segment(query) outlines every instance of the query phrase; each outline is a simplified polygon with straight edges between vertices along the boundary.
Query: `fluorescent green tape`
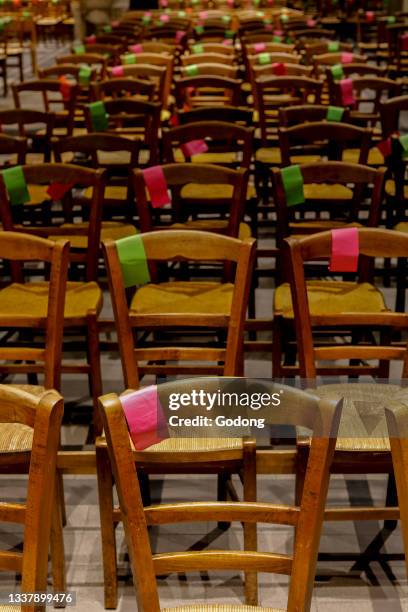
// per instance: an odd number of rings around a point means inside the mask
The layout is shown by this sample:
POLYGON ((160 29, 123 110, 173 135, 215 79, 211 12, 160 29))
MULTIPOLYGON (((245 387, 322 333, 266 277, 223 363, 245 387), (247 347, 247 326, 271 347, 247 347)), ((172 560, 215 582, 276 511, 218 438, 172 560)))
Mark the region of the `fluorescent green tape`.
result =
POLYGON ((121 57, 123 64, 135 64, 136 62, 136 54, 127 54, 121 57))
POLYGON ((101 101, 97 101, 88 105, 90 111, 92 122, 92 126, 95 131, 103 131, 107 129, 109 124, 108 119, 108 115, 106 112, 105 104, 101 101))
POLYGON ((15 167, 6 169, 2 171, 3 178, 7 191, 11 205, 22 205, 25 203, 30 201, 30 196, 28 190, 23 170, 21 166, 17 166, 15 167))
POLYGON ((270 54, 266 52, 265 52, 258 54, 258 63, 262 65, 268 64, 271 63, 270 56, 270 54))
POLYGON ((74 50, 75 54, 81 54, 86 53, 86 50, 84 45, 78 45, 74 47, 74 50))
POLYGON ((328 121, 341 122, 343 117, 344 112, 344 108, 340 107, 333 106, 329 106, 327 112, 326 118, 328 121))
POLYGON ((193 54, 199 54, 204 53, 204 48, 202 44, 197 44, 192 46, 192 50, 193 54))
POLYGON ((145 251, 141 235, 133 235, 117 240, 116 243, 117 253, 121 266, 124 285, 126 287, 145 284, 150 282, 150 275, 145 251))
POLYGON ((328 43, 328 51, 331 52, 338 52, 340 49, 340 43, 337 41, 333 41, 328 43))
POLYGON ((197 65, 196 64, 187 65, 185 70, 187 75, 190 76, 197 76, 199 73, 199 69, 197 65))
POLYGON ((335 80, 341 80, 344 76, 344 72, 343 68, 341 64, 336 64, 331 67, 331 72, 334 79, 335 80))
POLYGON ((90 66, 84 65, 80 67, 79 76, 79 83, 81 86, 85 86, 85 87, 89 85, 92 72, 92 70, 90 66))
POLYGON ((287 206, 293 206, 304 203, 303 177, 299 165, 294 165, 282 169, 281 172, 282 180, 285 193, 287 206))

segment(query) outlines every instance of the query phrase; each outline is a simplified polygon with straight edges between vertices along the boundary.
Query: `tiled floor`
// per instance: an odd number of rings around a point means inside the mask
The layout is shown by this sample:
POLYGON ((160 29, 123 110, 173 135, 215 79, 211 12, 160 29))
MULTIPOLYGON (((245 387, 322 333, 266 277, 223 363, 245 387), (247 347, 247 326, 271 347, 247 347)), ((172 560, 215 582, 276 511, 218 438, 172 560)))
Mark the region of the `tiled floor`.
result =
MULTIPOLYGON (((380 532, 382 525, 376 522, 344 523, 325 524, 320 548, 321 556, 312 607, 313 612, 398 612, 408 610, 408 589, 402 552, 401 533, 399 527, 390 534, 384 546, 367 565, 362 554, 380 532)), ((96 479, 91 476, 68 476, 64 478, 68 522, 64 531, 66 552, 68 589, 76 592, 77 602, 75 609, 84 612, 103 611, 103 581, 96 479)), ((239 573, 193 574, 186 579, 172 576, 158 580, 162 606, 193 602, 211 602, 240 603, 243 594, 242 581, 239 573)), ((242 543, 241 525, 233 525, 227 532, 218 532, 215 524, 189 525, 154 528, 151 532, 152 544, 155 551, 185 549, 204 539, 212 547, 239 547, 242 543)), ((63 393, 66 400, 66 422, 63 428, 63 443, 68 448, 82 448, 86 442, 90 408, 86 379, 72 376, 65 378, 63 393)), ((199 500, 216 499, 216 478, 205 476, 189 477, 166 476, 151 479, 154 501, 199 500)), ((346 480, 340 476, 332 478, 328 504, 383 504, 386 487, 385 477, 351 477, 346 480)), ((129 612, 137 610, 122 528, 117 529, 119 557, 119 612, 129 612)), ((291 501, 294 487, 293 478, 277 476, 259 477, 259 499, 282 503, 291 501)), ((286 607, 286 577, 264 575, 260 576, 260 602, 266 606, 286 607)), ((263 526, 258 533, 260 550, 290 551, 293 540, 292 529, 279 526, 263 526)), ((120 364, 116 354, 103 355, 104 392, 121 391, 123 386, 120 364)), ((270 355, 253 355, 246 363, 246 375, 254 377, 271 377, 270 355)), ((24 497, 24 477, 1 477, 1 498, 16 499, 24 497)), ((260 316, 269 316, 271 311, 272 287, 268 281, 263 281, 257 292, 257 308, 260 316)), ((19 546, 22 538, 14 526, 5 528, 0 526, 0 545, 19 546)), ((40 65, 52 64, 55 53, 54 47, 41 47, 40 52, 40 65)), ((16 589, 14 577, 0 576, 0 592, 16 589)), ((0 108, 10 107, 10 99, 0 102, 0 108)), ((110 313, 110 303, 105 299, 106 314, 110 313)))

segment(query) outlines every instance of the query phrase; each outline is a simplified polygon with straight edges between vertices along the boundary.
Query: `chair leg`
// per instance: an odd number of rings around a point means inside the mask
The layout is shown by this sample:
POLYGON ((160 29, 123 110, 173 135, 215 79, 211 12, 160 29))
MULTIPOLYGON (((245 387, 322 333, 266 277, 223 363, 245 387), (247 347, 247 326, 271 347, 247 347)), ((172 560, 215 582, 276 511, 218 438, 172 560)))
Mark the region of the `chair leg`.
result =
POLYGON ((104 582, 104 605, 106 609, 115 609, 117 606, 117 592, 118 588, 117 581, 117 557, 115 531, 115 527, 113 517, 113 479, 110 462, 107 449, 96 446, 96 456, 98 487, 101 531, 101 540, 103 564, 104 582))
MULTIPOLYGON (((244 501, 255 502, 257 498, 256 463, 256 445, 254 440, 245 440, 243 450, 244 455, 243 480, 243 491, 244 501)), ((258 606, 258 581, 256 572, 245 572, 245 599, 246 605, 258 606)), ((244 523, 243 527, 244 531, 244 550, 248 551, 252 550, 257 551, 257 523, 244 523)))
MULTIPOLYGON (((53 587, 54 593, 66 593, 65 557, 64 552, 63 529, 62 524, 61 499, 56 485, 55 499, 52 512, 50 542, 51 560, 53 587)), ((55 605, 55 607, 65 607, 65 603, 59 605, 55 605)))
POLYGON ((95 438, 102 433, 103 428, 102 423, 101 416, 99 412, 98 397, 102 395, 102 383, 100 357, 99 334, 97 323, 97 316, 95 312, 87 317, 87 346, 88 360, 90 368, 89 382, 91 395, 93 402, 93 433, 95 438))
MULTIPOLYGON (((396 485, 395 477, 393 473, 390 473, 388 477, 387 489, 386 498, 386 504, 385 502, 386 507, 398 507, 398 501, 396 485)), ((398 521, 390 520, 384 520, 384 528, 388 531, 393 531, 397 528, 398 521)))
MULTIPOLYGON (((218 473, 217 486, 217 501, 221 502, 227 500, 227 483, 230 478, 230 474, 225 472, 218 473)), ((222 530, 227 530, 230 526, 230 522, 218 522, 218 528, 222 530)))
POLYGON ((396 304, 396 312, 405 312, 405 295, 406 289, 407 267, 407 260, 404 258, 399 258, 397 261, 397 281, 396 304))

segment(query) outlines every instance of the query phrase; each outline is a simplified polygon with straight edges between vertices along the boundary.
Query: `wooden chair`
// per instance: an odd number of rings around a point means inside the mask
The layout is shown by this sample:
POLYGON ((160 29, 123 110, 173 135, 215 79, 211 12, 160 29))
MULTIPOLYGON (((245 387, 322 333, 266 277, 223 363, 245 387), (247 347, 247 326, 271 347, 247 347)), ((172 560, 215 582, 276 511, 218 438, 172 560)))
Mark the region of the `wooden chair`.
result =
POLYGON ((160 53, 146 52, 145 51, 136 54, 132 53, 121 56, 121 63, 126 66, 128 62, 127 58, 131 58, 131 62, 130 65, 136 64, 140 64, 144 66, 155 66, 163 68, 165 70, 165 74, 163 86, 163 90, 161 93, 161 99, 164 108, 168 108, 173 77, 174 63, 174 59, 173 55, 160 53))
POLYGON ((89 52, 90 53, 79 53, 74 53, 56 57, 56 64, 85 64, 90 67, 94 69, 98 78, 102 80, 107 77, 108 58, 101 54, 89 52))
POLYGON ((18 136, 16 137, 0 134, 0 156, 2 156, 1 168, 5 168, 26 163, 25 162, 27 151, 27 143, 26 139, 18 136), (3 156, 7 156, 5 160, 3 156))
POLYGON ((176 105, 178 109, 189 110, 194 107, 203 106, 222 106, 226 105, 233 106, 239 106, 241 95, 241 80, 218 76, 204 75, 200 76, 185 77, 176 79, 174 84, 175 90, 176 105), (199 93, 203 87, 206 91, 199 93))
POLYGON ((238 67, 224 63, 207 62, 201 63, 196 63, 192 62, 181 66, 180 70, 181 78, 193 76, 207 76, 224 77, 228 79, 236 80, 238 76, 238 67))
MULTIPOLYGON (((291 575, 288 598, 288 611, 309 610, 310 606, 326 495, 340 412, 333 403, 317 401, 314 397, 289 388, 284 388, 293 401, 284 411, 277 409, 266 419, 268 423, 288 423, 306 426, 314 431, 306 472, 305 483, 299 507, 278 507, 266 502, 250 503, 246 494, 243 502, 198 502, 163 504, 144 508, 137 475, 137 468, 156 453, 148 450, 143 453, 133 451, 120 399, 114 394, 101 397, 101 407, 110 459, 114 474, 130 557, 138 604, 141 611, 160 612, 160 606, 154 575, 177 571, 232 570, 280 572, 291 575), (152 554, 148 533, 148 525, 172 522, 211 521, 219 519, 244 522, 244 527, 259 522, 287 523, 297 527, 293 555, 252 552, 245 537, 243 551, 211 550, 152 554), (140 526, 136 532, 135 525, 140 526)), ((196 604, 177 608, 177 610, 193 610, 204 609, 213 612, 229 609, 260 611, 267 608, 232 605, 196 604)), ((178 382, 158 387, 159 394, 167 395, 170 389, 179 389, 178 382)), ((202 388, 214 387, 214 383, 201 379, 194 382, 202 388)), ((191 389, 192 381, 183 381, 180 389, 191 389)), ((192 453, 172 453, 188 459, 192 453)), ((270 387, 266 384, 261 386, 265 390, 270 387)))
MULTIPOLYGON (((283 237, 314 233, 328 229, 359 225, 363 220, 359 214, 363 206, 365 185, 369 184, 373 185, 369 203, 369 215, 365 222, 371 227, 378 226, 384 183, 384 170, 337 162, 324 162, 313 164, 306 164, 300 167, 303 183, 305 203, 298 206, 288 207, 282 177, 282 171, 272 169, 273 176, 274 198, 277 214, 277 246, 281 248, 283 237), (329 215, 312 219, 298 219, 301 210, 321 210, 331 210, 329 215), (333 199, 333 183, 337 186, 337 198, 333 199), (344 199, 340 198, 340 187, 349 191, 344 191, 344 199), (350 189, 350 185, 354 185, 354 189, 350 189)), ((383 310, 383 300, 377 300, 365 275, 361 285, 356 286, 357 294, 352 293, 355 285, 337 284, 338 289, 336 296, 332 295, 332 281, 322 281, 319 272, 315 271, 320 279, 310 282, 313 315, 319 313, 330 303, 330 310, 334 315, 343 307, 358 312, 367 306, 375 312, 383 310)), ((290 355, 290 339, 294 321, 289 285, 285 282, 276 288, 274 296, 274 333, 273 370, 274 376, 292 375, 297 370, 296 366, 281 362, 283 354, 290 355)), ((283 264, 280 269, 283 280, 288 278, 285 256, 283 252, 280 256, 283 264)))
MULTIPOLYGON (((33 223, 31 217, 25 221, 26 215, 30 208, 30 201, 23 206, 12 206, 3 176, 0 176, 0 215, 4 230, 48 237, 54 240, 68 239, 71 244, 71 272, 75 280, 67 284, 66 303, 64 317, 64 329, 68 332, 64 342, 64 350, 68 350, 70 345, 68 337, 70 331, 77 330, 86 340, 86 354, 85 364, 74 365, 64 361, 62 365, 62 372, 84 373, 88 375, 91 393, 94 403, 94 428, 97 433, 100 422, 96 410, 96 400, 101 392, 101 381, 97 319, 102 307, 102 293, 97 283, 98 260, 101 226, 101 216, 105 184, 105 174, 103 170, 94 170, 67 164, 38 164, 21 167, 28 190, 28 197, 38 199, 41 192, 44 198, 52 199, 47 192, 48 186, 55 184, 68 187, 67 193, 60 197, 63 209, 55 216, 44 213, 44 208, 40 209, 39 222, 33 223), (74 222, 73 207, 77 203, 72 196, 72 189, 76 186, 94 188, 89 207, 82 210, 82 222, 74 222), (81 282, 77 280, 81 270, 85 281, 81 282), (72 269, 75 268, 75 276, 72 269)), ((48 297, 48 285, 41 292, 41 288, 31 294, 31 299, 23 302, 19 293, 13 294, 10 299, 16 302, 21 316, 32 314, 34 301, 39 312, 45 314, 48 297)), ((79 218, 79 211, 76 205, 75 218, 79 218)), ((83 350, 83 341, 81 344, 78 350, 83 350)))
POLYGON ((129 78, 138 79, 152 83, 154 86, 155 95, 152 101, 159 102, 162 108, 166 109, 169 101, 166 97, 165 91, 166 83, 166 71, 165 67, 161 66, 139 63, 141 64, 130 64, 121 66, 119 76, 115 76, 114 69, 111 69, 110 76, 120 79, 125 78, 129 78))
POLYGON ((34 80, 12 85, 13 97, 16 109, 24 108, 25 105, 22 99, 36 94, 42 97, 44 110, 46 113, 53 112, 55 117, 55 128, 53 132, 53 136, 68 136, 72 134, 74 127, 75 111, 76 99, 79 91, 78 86, 74 85, 69 89, 69 98, 63 100, 61 90, 61 84, 59 80, 45 79, 34 80), (62 110, 52 110, 53 108, 60 109, 62 105, 62 110), (57 93, 58 97, 52 95, 57 93))
POLYGON ((93 43, 89 43, 85 41, 85 53, 97 54, 106 57, 107 61, 107 65, 115 65, 119 62, 120 56, 123 50, 123 44, 113 44, 98 42, 93 43))
POLYGON ((163 215, 159 215, 157 209, 153 210, 146 193, 146 185, 143 173, 139 170, 134 170, 134 189, 141 232, 146 232, 155 229, 197 229, 226 234, 230 236, 245 238, 251 236, 251 231, 247 224, 242 223, 245 210, 248 186, 248 171, 245 167, 235 170, 218 165, 213 165, 201 163, 184 163, 180 162, 161 166, 168 188, 172 193, 172 207, 163 209, 163 215))
MULTIPOLYGON (((153 165, 158 162, 159 132, 161 104, 126 98, 119 98, 117 99, 105 100, 103 103, 107 116, 108 124, 105 132, 118 136, 124 136, 141 142, 141 149, 147 154, 146 164, 153 165)), ((88 132, 100 131, 95 129, 90 106, 85 108, 85 116, 88 132)))
POLYGON ((118 78, 97 82, 92 85, 92 97, 94 101, 109 99, 115 99, 123 97, 135 97, 149 102, 153 102, 156 88, 154 83, 141 79, 129 77, 122 78, 118 78))
POLYGON ((313 63, 314 56, 319 55, 325 54, 330 52, 331 48, 336 47, 336 50, 343 52, 353 52, 353 45, 349 43, 346 43, 338 41, 327 41, 323 40, 321 41, 308 43, 307 41, 304 43, 302 51, 303 49, 306 64, 313 63))
MULTIPOLYGON (((306 286, 304 268, 306 261, 327 260, 331 257, 332 239, 331 232, 325 232, 300 239, 288 238, 285 246, 291 270, 291 286, 299 359, 300 375, 309 381, 309 385, 315 384, 316 377, 321 374, 326 376, 344 374, 351 376, 369 375, 377 379, 388 379, 390 360, 404 360, 403 376, 406 377, 406 347, 391 345, 391 332, 396 329, 406 329, 408 321, 406 313, 396 313, 387 308, 380 292, 376 289, 372 290, 371 298, 377 294, 379 308, 372 308, 367 299, 361 300, 361 307, 350 309, 350 301, 334 312, 332 308, 324 308, 324 312, 319 312, 313 308, 306 286), (350 342, 338 344, 325 340, 325 346, 319 346, 313 331, 322 326, 330 329, 334 336, 343 328, 354 330, 350 342), (378 330, 379 339, 377 343, 362 341, 365 331, 378 330), (352 360, 350 365, 341 365, 342 360, 352 360), (319 367, 322 360, 326 363, 319 367)), ((401 393, 400 385, 378 383, 369 383, 325 385, 317 387, 316 393, 321 397, 334 399, 339 396, 345 399, 343 415, 336 447, 333 469, 337 473, 392 473, 389 440, 381 426, 380 409, 401 393), (377 416, 378 430, 375 423, 367 427, 364 423, 363 413, 377 416)), ((368 278, 369 262, 376 257, 395 258, 408 256, 408 236, 389 230, 370 228, 358 228, 358 239, 360 260, 359 284, 368 278)), ((395 508, 374 508, 367 513, 367 508, 338 509, 337 517, 346 520, 366 520, 372 516, 386 518, 392 523, 399 516, 395 508)), ((386 506, 396 506, 396 501, 389 483, 386 506)), ((298 450, 306 456, 308 446, 306 442, 298 450)), ((298 474, 300 491, 302 475, 298 474)))
MULTIPOLYGON (((77 163, 81 166, 96 168, 103 168, 106 172, 106 185, 104 195, 101 230, 101 240, 110 239, 116 239, 135 234, 136 230, 132 223, 134 215, 134 197, 132 181, 133 176, 132 170, 138 166, 140 142, 116 135, 97 132, 54 141, 55 162, 60 163, 77 163), (127 223, 118 221, 119 218, 125 219, 127 223)), ((88 199, 92 197, 92 188, 87 188, 83 194, 83 198, 88 199)))
MULTIPOLYGON (((327 105, 319 104, 316 105, 309 104, 297 105, 279 108, 279 125, 282 127, 289 127, 308 122, 318 122, 327 120, 328 109, 327 105)), ((349 114, 349 109, 344 108, 341 120, 346 123, 350 123, 349 114)))
POLYGON ((202 107, 194 108, 190 110, 180 111, 177 114, 177 120, 180 125, 204 121, 217 121, 228 122, 247 127, 251 127, 253 122, 253 115, 252 110, 243 107, 239 107, 224 105, 226 106, 202 107))
MULTIPOLYGON (((0 385, 0 395, 2 429, 7 427, 11 430, 16 426, 24 430, 25 440, 30 442, 28 452, 12 453, 1 453, 0 458, 0 471, 5 474, 16 473, 28 473, 27 497, 25 503, 3 502, 1 508, 1 520, 7 523, 15 523, 24 525, 22 552, 2 551, 2 570, 17 572, 21 575, 21 592, 47 592, 48 556, 50 540, 53 553, 52 532, 55 527, 56 505, 55 486, 56 464, 63 410, 63 399, 56 391, 46 391, 38 395, 7 385, 0 385)), ((24 605, 27 612, 46 609, 37 605, 24 605)), ((19 609, 14 606, 2 606, 4 610, 19 609)), ((65 591, 65 584, 57 585, 65 591)))
MULTIPOLYGON (((229 66, 234 66, 235 62, 235 58, 233 54, 227 55, 222 53, 205 51, 199 52, 196 49, 193 54, 185 55, 181 56, 180 60, 183 67, 191 65, 210 64, 219 64, 229 66)), ((201 48, 201 45, 195 45, 193 49, 201 48)))
POLYGON ((29 140, 27 147, 26 156, 23 161, 17 162, 21 165, 27 160, 35 162, 42 161, 47 162, 51 162, 51 143, 55 122, 55 117, 53 113, 26 109, 11 109, 0 111, 0 123, 3 127, 3 130, 12 134, 16 133, 21 137, 29 140))
MULTIPOLYGON (((211 42, 204 42, 199 44, 200 52, 207 54, 207 53, 221 55, 228 57, 232 57, 235 55, 235 51, 233 47, 225 45, 221 43, 211 42)), ((194 50, 197 45, 193 45, 189 47, 189 52, 195 55, 198 53, 194 50)))

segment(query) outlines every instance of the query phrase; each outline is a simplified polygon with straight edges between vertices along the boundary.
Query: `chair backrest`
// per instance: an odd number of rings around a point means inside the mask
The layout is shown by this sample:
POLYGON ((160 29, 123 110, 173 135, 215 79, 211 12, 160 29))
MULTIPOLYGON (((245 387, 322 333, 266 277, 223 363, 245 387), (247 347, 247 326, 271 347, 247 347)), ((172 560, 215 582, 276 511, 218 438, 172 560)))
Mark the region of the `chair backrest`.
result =
MULTIPOLYGON (((366 114, 366 108, 367 104, 372 105, 371 113, 376 114, 379 112, 380 102, 386 97, 391 98, 400 94, 402 90, 402 82, 383 77, 369 76, 360 76, 352 80, 352 88, 355 100, 353 108, 360 110, 360 104, 362 105, 361 114, 366 114), (368 91, 374 94, 369 98, 366 96, 368 91)), ((340 83, 335 82, 333 85, 333 94, 332 103, 336 104, 343 105, 343 95, 340 83)))
MULTIPOLYGON (((211 42, 204 42, 199 45, 201 54, 201 48, 203 53, 213 53, 218 55, 222 55, 232 57, 235 55, 235 51, 233 47, 225 45, 221 43, 211 42)), ((197 53, 194 48, 195 46, 193 44, 189 51, 194 55, 197 53)))
MULTIPOLYGON (((240 223, 244 216, 248 178, 248 170, 244 168, 235 170, 218 165, 199 163, 174 163, 161 166, 167 186, 172 192, 172 207, 173 215, 172 222, 181 222, 186 218, 215 212, 228 215, 228 222, 224 230, 227 235, 237 237, 239 232, 240 223), (228 185, 232 187, 230 197, 225 197, 209 200, 203 195, 203 203, 195 202, 193 207, 188 207, 188 200, 183 206, 183 187, 190 184, 200 185, 214 185, 215 190, 221 185, 228 185)), ((146 190, 146 185, 143 171, 136 169, 134 173, 134 188, 141 232, 146 232, 156 228, 153 223, 153 214, 151 206, 147 199, 146 190)))
MULTIPOLYGON (((24 283, 24 263, 31 263, 35 262, 44 264, 44 276, 49 279, 48 300, 45 319, 43 312, 37 315, 33 307, 33 314, 25 320, 11 309, 7 315, 3 313, 0 318, 1 326, 13 328, 42 327, 45 332, 45 339, 43 344, 38 347, 26 347, 19 345, 12 346, 12 342, 0 348, 0 359, 4 361, 18 359, 19 363, 0 367, 0 371, 17 373, 40 372, 44 374, 44 387, 48 389, 55 388, 59 389, 61 381, 61 357, 63 318, 69 254, 69 245, 67 241, 54 242, 38 237, 15 232, 3 231, 0 236, 0 259, 9 262, 11 271, 11 283, 24 283), (27 360, 35 360, 36 364, 30 364, 27 360)), ((19 299, 30 299, 30 283, 27 283, 19 299), (24 291, 28 292, 24 298, 24 291)), ((2 283, 6 283, 6 279, 2 279, 2 283)))
MULTIPOLYGON (((220 121, 201 121, 187 124, 173 128, 163 133, 163 147, 164 161, 168 163, 175 163, 174 150, 183 145, 197 139, 206 140, 209 154, 213 151, 216 152, 229 152, 240 154, 233 162, 227 163, 225 165, 232 165, 232 167, 242 167, 249 168, 252 156, 253 137, 254 135, 253 128, 248 128, 237 125, 233 123, 228 123, 220 121)), ((191 155, 184 155, 185 160, 191 160, 191 155)))
POLYGON ((195 93, 201 88, 210 88, 214 90, 219 90, 218 96, 214 96, 214 91, 208 96, 209 100, 206 102, 205 95, 199 96, 200 102, 195 106, 214 106, 218 105, 221 106, 225 105, 238 106, 240 98, 242 82, 239 80, 220 76, 210 75, 199 75, 201 76, 184 77, 175 80, 175 93, 177 108, 181 109, 188 110, 194 106, 194 99, 195 95, 191 95, 191 87, 195 93))
POLYGON ((291 163, 291 155, 300 156, 309 154, 312 146, 314 153, 319 152, 332 161, 341 161, 343 152, 346 147, 354 146, 360 150, 358 163, 366 164, 371 143, 372 135, 372 130, 368 128, 360 128, 354 125, 330 121, 315 121, 289 127, 282 127, 278 129, 279 145, 281 150, 282 164, 288 167, 291 163))
POLYGON ((251 110, 247 108, 231 106, 226 105, 224 106, 217 106, 199 107, 177 113, 177 117, 180 124, 184 125, 184 124, 202 121, 218 121, 234 123, 248 127, 252 125, 253 121, 253 114, 251 110))
MULTIPOLYGON (((120 398, 113 393, 99 399, 108 447, 118 492, 133 575, 139 612, 160 612, 160 607, 155 576, 175 572, 218 570, 241 570, 285 574, 290 575, 287 611, 302 610, 307 612, 310 608, 320 535, 329 480, 329 472, 333 456, 341 409, 333 403, 320 400, 299 390, 281 386, 283 391, 281 405, 266 414, 266 422, 272 425, 279 423, 303 425, 313 432, 306 470, 305 484, 299 506, 279 506, 264 502, 202 502, 159 505, 143 508, 129 433, 120 398), (153 554, 148 535, 148 524, 180 523, 215 520, 286 524, 296 527, 296 534, 292 554, 279 554, 239 550, 196 551, 153 554)), ((191 379, 162 385, 156 388, 164 411, 168 410, 168 398, 172 392, 191 393, 194 388, 213 393, 224 386, 222 379, 191 379)), ((248 385, 240 381, 236 386, 230 379, 229 392, 239 387, 250 392, 252 388, 270 395, 276 388, 270 383, 248 380, 248 385)))
POLYGON ((7 157, 4 161, 0 162, 0 167, 11 167, 14 165, 21 165, 25 163, 27 151, 27 139, 20 136, 13 137, 4 134, 0 134, 0 155, 9 156, 13 157, 7 157))
MULTIPOLYGON (((64 188, 65 192, 60 198, 63 205, 61 214, 55 219, 44 218, 44 225, 31 225, 24 222, 25 206, 15 204, 6 184, 4 174, 0 173, 0 215, 3 227, 7 231, 19 231, 45 237, 54 236, 59 236, 63 237, 71 234, 86 235, 88 239, 87 249, 80 252, 71 252, 69 260, 80 262, 85 265, 84 273, 86 280, 91 281, 96 280, 97 274, 102 212, 106 178, 106 172, 100 169, 94 170, 69 164, 45 163, 20 166, 22 173, 20 188, 27 189, 26 202, 31 202, 30 186, 56 186, 64 188), (79 223, 76 228, 72 209, 74 199, 72 195, 72 189, 77 186, 93 188, 91 197, 87 202, 84 217, 90 221, 85 225, 79 223), (64 227, 65 223, 72 223, 71 228, 64 227)), ((44 188, 44 196, 52 200, 44 188)), ((75 217, 79 217, 79 212, 75 211, 75 217)))
POLYGON ((19 134, 22 137, 30 136, 36 142, 37 148, 39 143, 44 152, 44 161, 48 163, 51 159, 51 143, 55 122, 55 117, 54 113, 18 108, 20 109, 13 109, 0 111, 0 125, 5 126, 16 126, 19 134), (44 126, 45 133, 37 135, 36 130, 39 124, 44 126))
POLYGON ((214 76, 223 77, 231 79, 236 79, 238 74, 238 67, 224 63, 206 62, 201 63, 193 63, 184 65, 180 69, 181 77, 200 76, 214 76))
MULTIPOLYGON (((358 325, 382 328, 407 328, 408 318, 406 313, 393 312, 385 308, 380 312, 338 312, 334 314, 324 314, 311 316, 306 288, 304 265, 307 261, 329 260, 332 252, 332 232, 327 231, 300 239, 291 237, 285 240, 284 253, 290 267, 292 298, 301 376, 315 381, 318 370, 316 362, 353 359, 364 360, 378 360, 386 363, 394 359, 403 359, 404 363, 402 378, 406 378, 408 373, 408 363, 406 347, 384 346, 380 341, 379 345, 359 345, 355 341, 348 344, 320 347, 314 344, 312 330, 312 326, 317 325, 322 326, 326 325, 331 328, 358 325)), ((373 228, 357 228, 360 260, 360 281, 368 280, 369 268, 367 258, 383 257, 388 258, 406 258, 408 253, 408 236, 402 232, 373 228)), ((360 372, 366 374, 379 372, 372 366, 364 365, 360 372)), ((350 371, 349 366, 345 366, 342 371, 350 371)), ((335 365, 337 374, 342 367, 335 365)))
MULTIPOLYGON (((233 66, 235 59, 233 55, 226 55, 221 53, 204 51, 200 52, 196 51, 194 54, 184 55, 180 58, 182 66, 196 65, 203 64, 219 64, 229 66, 233 66)), ((202 45, 197 45, 196 48, 201 46, 202 45)))
POLYGON ((69 54, 61 56, 56 57, 57 64, 85 64, 96 70, 99 78, 102 79, 106 78, 107 74, 108 59, 105 55, 96 53, 88 52, 90 53, 79 53, 69 54))
POLYGON ((402 95, 404 96, 399 96, 380 102, 379 109, 381 118, 382 134, 384 138, 388 138, 392 133, 398 131, 400 117, 401 113, 408 110, 408 95, 402 95))
MULTIPOLYGON (((2 551, 2 560, 1 569, 21 574, 21 593, 47 592, 48 559, 52 508, 55 501, 55 488, 56 462, 60 436, 60 430, 63 413, 63 398, 55 391, 47 391, 37 396, 9 385, 0 385, 0 401, 1 409, 0 422, 5 423, 19 423, 33 429, 33 437, 31 450, 26 503, 14 503, 2 502, 0 512, 0 520, 6 523, 19 523, 24 525, 24 535, 23 552, 2 551)), ((39 607, 33 604, 21 607, 28 612, 35 612, 39 607)))
MULTIPOLYGON (((128 135, 143 142, 143 147, 149 151, 149 164, 153 164, 157 162, 158 156, 158 148, 161 104, 128 98, 118 98, 103 101, 108 121, 107 132, 111 131, 116 135, 128 135)), ((94 120, 92 114, 92 106, 88 105, 84 110, 86 125, 89 132, 101 131, 95 128, 94 120)))
MULTIPOLYGON (((212 349, 175 347, 170 350, 170 355, 166 349, 150 349, 157 355, 161 355, 160 359, 225 362, 221 369, 225 376, 242 374, 242 359, 244 323, 255 253, 255 243, 253 239, 241 240, 217 234, 192 230, 171 230, 171 237, 169 241, 169 229, 141 234, 134 239, 138 244, 136 251, 142 245, 148 265, 153 282, 155 277, 154 263, 177 261, 236 263, 231 308, 229 316, 216 314, 203 318, 201 314, 183 313, 169 317, 169 323, 173 325, 203 327, 214 325, 225 329, 227 333, 226 349, 212 349)), ((149 350, 139 349, 135 352, 135 343, 132 327, 137 325, 139 315, 130 312, 124 285, 124 278, 116 241, 103 242, 111 296, 116 321, 121 359, 126 388, 138 388, 139 382, 137 359, 143 359, 149 350)), ((166 315, 162 313, 157 315, 146 315, 150 322, 161 320, 164 325, 167 320, 166 315)), ((136 266, 141 262, 137 255, 132 264, 136 266)), ((213 369, 207 366, 205 371, 213 369)), ((190 371, 194 372, 193 365, 190 371)))
MULTIPOLYGON (((321 66, 325 65, 327 66, 331 66, 339 64, 342 64, 342 53, 336 52, 332 53, 328 52, 330 53, 325 53, 314 56, 314 62, 317 70, 321 66)), ((353 53, 351 58, 348 58, 354 63, 358 63, 365 64, 367 61, 367 57, 363 55, 353 53)))
MULTIPOLYGON (((327 119, 328 109, 327 105, 316 105, 307 104, 303 105, 299 105, 279 108, 279 124, 283 127, 289 127, 303 123, 323 121, 327 119)), ((348 123, 350 114, 349 109, 344 108, 342 115, 342 122, 348 123)))
POLYGON ((123 77, 125 78, 117 78, 110 80, 101 81, 93 84, 91 87, 93 100, 101 100, 108 98, 132 97, 136 96, 147 101, 153 101, 155 90, 156 88, 154 83, 141 79, 123 77))
MULTIPOLYGON (((166 81, 167 71, 165 67, 156 65, 147 64, 138 64, 121 65, 120 69, 120 73, 118 78, 131 78, 145 80, 154 84, 155 92, 155 101, 157 100, 163 108, 167 108, 168 100, 166 90, 166 81)), ((114 69, 111 69, 110 77, 115 77, 114 69)))
POLYGON ((311 200, 305 198, 305 202, 292 206, 288 201, 284 186, 282 171, 276 168, 272 168, 272 182, 274 199, 277 213, 277 230, 278 242, 290 234, 290 223, 294 221, 296 213, 311 210, 318 211, 329 210, 334 219, 336 215, 345 218, 351 223, 358 222, 360 212, 364 199, 364 191, 368 185, 372 185, 369 215, 367 221, 368 227, 376 227, 379 223, 381 204, 383 196, 385 170, 366 166, 335 161, 321 162, 299 165, 303 186, 319 184, 354 186, 352 198, 338 202, 335 191, 328 191, 328 196, 319 200, 312 195, 311 200))

